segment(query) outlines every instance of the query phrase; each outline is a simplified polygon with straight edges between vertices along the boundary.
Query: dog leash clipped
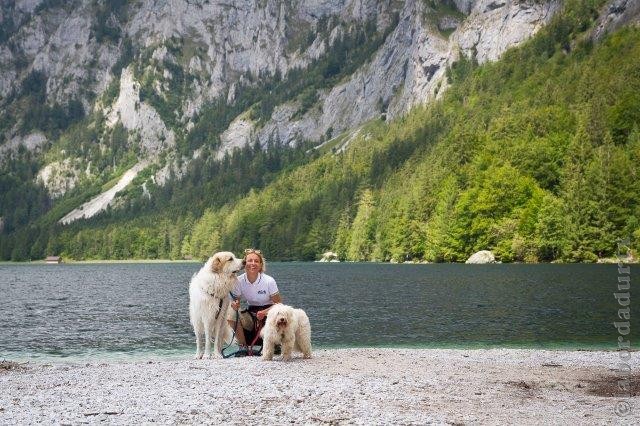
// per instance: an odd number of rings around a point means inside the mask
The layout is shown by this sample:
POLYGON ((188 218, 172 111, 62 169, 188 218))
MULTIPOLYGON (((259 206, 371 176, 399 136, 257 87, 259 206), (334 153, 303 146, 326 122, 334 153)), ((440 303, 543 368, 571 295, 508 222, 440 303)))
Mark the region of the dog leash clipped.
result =
MULTIPOLYGON (((231 353, 225 355, 225 351, 231 346, 236 335, 236 331, 238 326, 240 313, 238 309, 236 312, 236 316, 232 334, 230 341, 221 351, 223 359, 226 359, 237 355, 243 351, 241 349, 231 353)), ((257 340, 260 336, 259 334, 261 329, 261 325, 257 321, 258 327, 256 331, 256 335, 251 343, 248 347, 246 351, 246 355, 249 356, 260 355, 262 348, 258 351, 254 352, 253 348, 257 340)), ((232 300, 238 299, 230 292, 230 296, 232 300)))
MULTIPOLYGON (((237 327, 239 320, 239 311, 236 311, 236 316, 235 323, 233 329, 232 336, 230 340, 228 345, 221 350, 222 355, 224 359, 228 358, 234 355, 236 353, 232 353, 225 356, 224 351, 228 349, 232 344, 235 337, 237 327)), ((229 292, 229 294, 232 300, 236 299, 233 293, 229 292)))
MULTIPOLYGON (((249 356, 253 356, 254 355, 253 348, 255 344, 260 336, 260 332, 262 327, 260 321, 258 321, 257 316, 255 320, 257 325, 255 332, 255 336, 253 340, 248 348, 248 352, 249 356)), ((262 347, 260 351, 261 352, 262 351, 262 347)))
POLYGON ((222 298, 221 297, 219 304, 218 310, 215 316, 216 321, 217 320, 220 314, 222 307, 224 299, 222 298))

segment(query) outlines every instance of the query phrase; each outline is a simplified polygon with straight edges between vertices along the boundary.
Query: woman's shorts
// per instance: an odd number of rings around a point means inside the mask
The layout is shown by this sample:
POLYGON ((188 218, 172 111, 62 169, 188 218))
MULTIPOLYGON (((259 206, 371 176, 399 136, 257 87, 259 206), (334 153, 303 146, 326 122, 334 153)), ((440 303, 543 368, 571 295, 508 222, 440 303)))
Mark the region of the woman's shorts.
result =
MULTIPOLYGON (((272 305, 266 305, 264 306, 250 306, 246 309, 240 311, 239 320, 241 325, 243 329, 251 331, 255 330, 255 324, 257 320, 255 313, 259 311, 267 308, 272 305)), ((236 321, 236 311, 231 308, 228 312, 227 319, 230 321, 236 321)), ((261 326, 264 326, 264 318, 261 322, 261 326)))

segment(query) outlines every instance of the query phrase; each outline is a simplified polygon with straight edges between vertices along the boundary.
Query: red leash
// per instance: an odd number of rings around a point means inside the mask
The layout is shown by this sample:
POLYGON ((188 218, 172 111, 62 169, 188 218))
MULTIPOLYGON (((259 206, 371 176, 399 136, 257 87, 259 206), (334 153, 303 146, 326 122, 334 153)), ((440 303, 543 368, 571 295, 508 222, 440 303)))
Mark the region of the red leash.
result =
POLYGON ((255 336, 253 340, 247 349, 247 352, 249 356, 253 356, 253 347, 257 341, 260 336, 260 332, 262 327, 261 321, 259 321, 256 316, 257 327, 256 325, 255 332, 255 336))

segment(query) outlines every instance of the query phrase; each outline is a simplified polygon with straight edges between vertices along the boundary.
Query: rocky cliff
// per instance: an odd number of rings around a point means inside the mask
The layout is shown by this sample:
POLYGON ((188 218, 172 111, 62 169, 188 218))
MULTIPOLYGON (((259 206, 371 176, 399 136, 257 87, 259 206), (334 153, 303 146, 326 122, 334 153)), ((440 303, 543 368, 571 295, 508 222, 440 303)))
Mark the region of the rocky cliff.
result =
MULTIPOLYGON (((40 93, 49 115, 55 116, 56 107, 71 110, 71 101, 80 102, 85 117, 81 123, 96 136, 79 144, 97 144, 96 152, 112 152, 114 127, 124 126, 128 149, 137 155, 138 165, 129 163, 128 183, 139 169, 141 161, 161 164, 154 180, 161 183, 170 171, 179 176, 189 159, 202 154, 220 157, 228 150, 256 141, 265 147, 270 140, 291 146, 304 140, 319 144, 374 118, 396 118, 414 105, 436 99, 447 88, 446 69, 463 55, 481 62, 497 59, 505 50, 522 42, 548 22, 560 5, 560 1, 504 0, 301 0, 297 1, 201 0, 94 1, 18 0, 3 3, 0 9, 0 90, 2 113, 0 125, 0 156, 6 157, 22 145, 31 150, 54 153, 45 158, 39 178, 55 197, 63 194, 83 179, 92 180, 105 175, 106 166, 115 170, 118 164, 108 164, 101 170, 80 152, 71 153, 60 141, 65 129, 42 129, 29 122, 29 115, 23 111, 31 93, 40 93), (329 87, 307 86, 307 101, 299 92, 282 101, 260 119, 255 118, 255 99, 244 108, 239 107, 246 91, 273 80, 285 79, 295 70, 307 70, 329 55, 339 42, 356 34, 365 34, 365 41, 379 37, 380 42, 368 58, 329 87), (226 123, 212 152, 193 145, 188 152, 177 150, 202 123, 204 110, 222 98, 229 108, 235 107, 238 114, 226 123)), ((100 205, 106 207, 116 194, 113 190, 108 201, 100 197, 100 205)), ((81 211, 98 212, 90 201, 81 211)), ((67 218, 87 217, 78 213, 67 218)))
POLYGON ((353 128, 366 121, 385 114, 388 119, 398 116, 417 104, 427 102, 437 97, 446 87, 445 70, 463 54, 480 62, 497 59, 504 51, 528 38, 548 21, 558 6, 558 2, 541 3, 483 0, 472 2, 459 2, 462 11, 469 11, 469 15, 453 21, 453 33, 446 36, 438 29, 439 22, 430 20, 428 15, 437 13, 420 0, 408 0, 401 9, 399 23, 370 62, 357 71, 346 81, 320 94, 321 109, 313 110, 298 120, 291 119, 297 108, 284 104, 275 113, 269 123, 257 131, 255 137, 264 145, 271 137, 291 144, 297 140, 318 140, 332 128, 334 134, 353 128))

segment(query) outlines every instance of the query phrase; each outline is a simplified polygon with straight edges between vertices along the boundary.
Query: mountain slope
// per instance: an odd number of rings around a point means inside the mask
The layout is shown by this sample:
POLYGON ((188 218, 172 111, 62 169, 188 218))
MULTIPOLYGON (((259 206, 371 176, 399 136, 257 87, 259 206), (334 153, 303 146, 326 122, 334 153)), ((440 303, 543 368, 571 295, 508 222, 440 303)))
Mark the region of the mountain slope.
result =
MULTIPOLYGON (((377 63, 386 45, 398 35, 403 19, 382 33, 358 26, 335 46, 359 46, 363 59, 335 69, 335 61, 342 58, 339 48, 308 64, 307 72, 265 80, 230 91, 234 100, 204 105, 194 126, 181 126, 163 106, 174 104, 170 98, 160 98, 149 75, 159 72, 140 59, 130 70, 130 83, 102 96, 98 104, 117 105, 123 92, 133 90, 158 113, 166 130, 173 132, 176 151, 160 149, 159 162, 142 172, 103 215, 63 227, 53 224, 81 202, 111 187, 126 169, 137 163, 136 149, 127 146, 132 138, 143 138, 115 119, 114 108, 83 120, 61 135, 59 146, 76 151, 79 164, 58 175, 74 176, 73 170, 92 168, 95 161, 113 165, 101 179, 90 179, 63 195, 50 211, 45 198, 27 222, 33 223, 0 240, 1 256, 17 259, 58 252, 74 258, 172 257, 203 256, 219 246, 236 250, 248 246, 259 246, 278 259, 314 259, 326 249, 336 249, 342 258, 357 260, 464 260, 474 249, 493 248, 501 260, 588 260, 613 254, 616 238, 637 233, 637 188, 628 178, 637 172, 635 76, 638 71, 622 52, 637 53, 637 30, 628 29, 606 37, 606 26, 595 22, 601 2, 575 1, 536 37, 495 64, 476 65, 491 56, 484 49, 436 71, 445 79, 433 87, 441 101, 386 123, 378 119, 333 138, 321 137, 322 146, 312 150, 313 140, 291 146, 281 137, 268 138, 266 153, 250 124, 278 115, 281 107, 266 103, 265 92, 281 100, 296 96, 303 107, 299 117, 314 113, 321 100, 323 79, 300 85, 303 76, 322 75, 338 87, 377 63), (236 129, 250 144, 232 156, 221 156, 219 149, 236 129), (84 155, 97 147, 72 144, 80 138, 104 140, 105 134, 111 148, 107 155, 84 155), (93 158, 91 165, 80 159, 93 158)), ((485 17, 495 10, 532 11, 518 3, 471 2, 457 7, 473 16, 481 8, 485 17)), ((12 172, 31 177, 41 162, 32 152, 16 153, 33 166, 12 172)), ((464 47, 465 27, 476 21, 466 18, 448 37, 464 47)), ((48 161, 71 162, 54 149, 46 153, 48 161)), ((483 45, 481 37, 467 47, 472 52, 483 45)), ((481 28, 476 34, 491 34, 491 27, 481 28)), ((393 115, 383 99, 379 106, 393 115)), ((550 20, 549 3, 543 5, 550 20)), ((395 94, 402 100, 404 89, 395 94)))

